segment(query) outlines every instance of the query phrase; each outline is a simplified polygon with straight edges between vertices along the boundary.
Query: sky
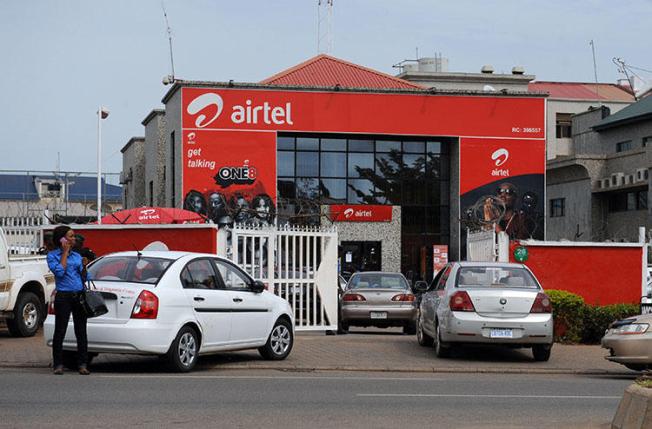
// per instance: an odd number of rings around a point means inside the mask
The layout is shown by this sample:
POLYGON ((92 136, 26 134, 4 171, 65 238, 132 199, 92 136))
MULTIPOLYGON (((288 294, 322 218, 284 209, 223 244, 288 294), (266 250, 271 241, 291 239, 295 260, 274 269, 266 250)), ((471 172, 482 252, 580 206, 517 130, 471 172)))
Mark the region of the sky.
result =
MULTIPOLYGON (((0 65, 4 77, 0 83, 0 170, 56 170, 58 156, 61 170, 97 172, 97 108, 106 105, 111 115, 102 124, 103 172, 121 172, 121 149, 132 136, 144 136, 143 118, 154 108, 163 108, 161 100, 168 89, 160 81, 171 72, 163 4, 172 30, 175 76, 190 80, 256 82, 317 55, 317 0, 76 0, 0 0, 0 65)), ((520 65, 539 80, 594 82, 594 71, 590 40, 595 41, 598 81, 614 83, 623 77, 611 60, 617 56, 631 65, 652 71, 652 47, 649 30, 652 0, 605 1, 601 0, 494 0, 334 0, 332 26, 333 56, 394 75, 399 71, 391 66, 404 59, 432 56, 437 52, 449 59, 450 72, 478 72, 483 65, 492 64, 497 73, 510 73, 513 66, 520 65)), ((652 84, 652 73, 639 73, 652 84)))

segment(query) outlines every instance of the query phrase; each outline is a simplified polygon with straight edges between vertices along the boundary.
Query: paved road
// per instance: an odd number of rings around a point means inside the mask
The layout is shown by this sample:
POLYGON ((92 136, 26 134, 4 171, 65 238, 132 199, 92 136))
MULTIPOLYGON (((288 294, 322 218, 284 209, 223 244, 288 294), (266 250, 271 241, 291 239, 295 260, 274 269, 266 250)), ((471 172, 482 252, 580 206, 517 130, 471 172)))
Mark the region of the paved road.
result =
MULTIPOLYGON (((295 346, 287 360, 279 362, 264 361, 256 351, 242 351, 202 357, 199 362, 201 369, 265 369, 424 372, 482 372, 581 373, 622 375, 635 374, 622 366, 604 359, 607 351, 597 346, 555 344, 550 362, 535 362, 529 349, 516 350, 494 347, 471 347, 459 350, 452 359, 437 359, 432 348, 419 347, 414 335, 402 335, 397 329, 355 329, 350 335, 327 336, 322 333, 301 333, 297 335, 295 346)), ((49 367, 51 360, 51 349, 45 346, 41 331, 33 338, 13 338, 0 329, 0 367, 49 367)), ((156 358, 124 355, 101 354, 93 365, 111 371, 132 370, 136 372, 149 371, 158 364, 156 358)))
POLYGON ((96 372, 86 378, 71 372, 59 377, 44 369, 6 369, 0 369, 0 408, 2 416, 0 427, 109 427, 124 426, 149 427, 172 426, 185 427, 344 428, 407 428, 411 427, 506 428, 608 427, 625 387, 633 381, 631 376, 594 376, 510 374, 419 374, 290 372, 257 370, 205 370, 184 375, 160 373, 136 374, 130 373, 96 372))

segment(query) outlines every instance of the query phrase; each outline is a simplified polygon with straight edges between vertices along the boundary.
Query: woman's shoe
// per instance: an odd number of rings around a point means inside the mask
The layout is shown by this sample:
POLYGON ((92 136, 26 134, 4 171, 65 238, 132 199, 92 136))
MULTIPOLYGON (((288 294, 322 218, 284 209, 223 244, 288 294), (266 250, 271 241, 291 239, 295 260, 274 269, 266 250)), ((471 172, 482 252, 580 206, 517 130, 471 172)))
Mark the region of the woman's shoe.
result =
POLYGON ((78 371, 79 371, 79 374, 84 375, 89 375, 90 373, 90 371, 85 366, 81 366, 78 371))
POLYGON ((54 368, 53 373, 55 375, 63 375, 64 373, 64 371, 63 366, 58 366, 54 368))

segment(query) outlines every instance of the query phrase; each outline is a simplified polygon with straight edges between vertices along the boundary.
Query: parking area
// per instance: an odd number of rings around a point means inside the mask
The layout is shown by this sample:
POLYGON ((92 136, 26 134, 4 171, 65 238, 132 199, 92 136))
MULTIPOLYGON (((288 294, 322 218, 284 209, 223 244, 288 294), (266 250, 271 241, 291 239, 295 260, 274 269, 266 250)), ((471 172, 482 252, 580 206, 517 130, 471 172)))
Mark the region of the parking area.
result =
MULTIPOLYGON (((404 335, 399 328, 353 328, 348 335, 326 335, 322 333, 298 333, 292 353, 285 361, 272 362, 263 360, 255 350, 225 353, 201 358, 195 370, 258 369, 272 369, 292 371, 312 371, 317 370, 350 371, 431 372, 563 373, 576 374, 635 374, 620 365, 604 360, 606 351, 597 346, 555 344, 551 359, 547 362, 534 362, 530 349, 506 349, 491 347, 471 347, 457 350, 451 359, 439 359, 435 357, 433 349, 419 346, 414 335, 404 335)), ((4 327, 0 327, 0 367, 22 367, 49 368, 51 349, 45 346, 41 331, 35 337, 27 338, 12 338, 4 327)), ((159 372, 167 370, 156 357, 104 354, 92 362, 95 371, 159 372)))

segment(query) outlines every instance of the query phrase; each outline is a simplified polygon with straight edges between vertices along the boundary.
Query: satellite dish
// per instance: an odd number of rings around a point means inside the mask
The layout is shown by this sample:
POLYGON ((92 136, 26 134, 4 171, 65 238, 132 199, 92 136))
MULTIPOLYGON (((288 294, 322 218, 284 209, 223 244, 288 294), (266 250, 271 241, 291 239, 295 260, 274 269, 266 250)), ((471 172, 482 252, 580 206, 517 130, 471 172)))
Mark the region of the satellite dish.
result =
POLYGON ((150 243, 141 250, 146 251, 169 251, 169 249, 166 244, 160 241, 155 241, 150 243))
POLYGON ((483 87, 483 91, 490 92, 496 92, 496 90, 493 86, 489 85, 484 85, 483 87))

